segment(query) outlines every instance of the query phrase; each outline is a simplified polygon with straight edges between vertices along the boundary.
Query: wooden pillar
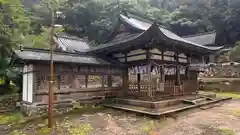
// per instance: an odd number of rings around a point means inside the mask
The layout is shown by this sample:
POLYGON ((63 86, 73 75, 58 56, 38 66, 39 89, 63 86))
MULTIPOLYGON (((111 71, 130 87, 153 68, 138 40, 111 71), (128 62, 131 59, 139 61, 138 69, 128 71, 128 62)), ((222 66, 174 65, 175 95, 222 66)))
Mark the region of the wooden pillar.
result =
POLYGON ((137 81, 138 91, 140 94, 140 86, 141 74, 139 72, 137 75, 137 81))
POLYGON ((190 73, 189 75, 190 71, 190 67, 191 61, 189 56, 187 56, 187 67, 185 73, 187 74, 185 74, 187 78, 188 81, 189 79, 189 77, 190 73))
POLYGON ((101 87, 104 88, 104 75, 102 75, 101 78, 101 87))
POLYGON ((126 68, 124 69, 123 78, 123 90, 124 88, 123 94, 126 95, 127 95, 127 93, 129 89, 128 78, 129 80, 128 73, 128 68, 126 68))
POLYGON ((176 53, 174 57, 175 57, 176 61, 176 83, 177 89, 175 89, 174 94, 177 94, 177 91, 178 93, 181 88, 181 82, 180 78, 179 65, 179 56, 178 58, 179 53, 176 53))
POLYGON ((108 82, 108 87, 111 88, 112 86, 112 76, 110 75, 108 75, 108 80, 107 78, 108 82))
MULTIPOLYGON (((128 67, 125 67, 123 74, 123 86, 124 90, 123 94, 126 95, 127 95, 129 88, 129 83, 128 82, 129 76, 128 72, 129 74, 128 69, 128 67)), ((127 63, 127 52, 125 52, 125 63, 127 63)))
POLYGON ((148 86, 149 84, 148 89, 148 96, 152 98, 153 94, 152 93, 151 78, 151 62, 149 62, 148 65, 148 86))
MULTIPOLYGON (((36 100, 36 95, 35 95, 37 88, 37 76, 36 72, 33 72, 33 93, 32 102, 35 102, 36 100)), ((37 67, 33 66, 33 70, 34 69, 37 67)))
POLYGON ((165 87, 164 89, 165 83, 165 79, 164 66, 161 66, 160 68, 161 76, 160 87, 160 91, 164 91, 165 87))
POLYGON ((187 57, 187 66, 185 70, 185 75, 187 79, 186 80, 187 83, 184 84, 184 91, 185 93, 189 93, 191 90, 189 86, 190 84, 191 86, 190 80, 189 82, 190 78, 190 59, 188 55, 187 57))
POLYGON ((152 82, 151 71, 151 63, 152 65, 151 61, 151 57, 150 54, 151 56, 149 49, 151 48, 149 46, 151 45, 149 45, 146 52, 147 54, 148 67, 147 71, 148 69, 148 87, 147 96, 151 98, 153 97, 152 88, 151 84, 152 86, 151 80, 152 82))
POLYGON ((205 64, 205 60, 203 55, 202 57, 201 55, 202 63, 205 64))
POLYGON ((174 56, 176 61, 176 85, 179 86, 179 63, 178 54, 177 52, 174 56))
POLYGON ((86 75, 85 78, 85 86, 87 89, 88 85, 88 75, 86 75))

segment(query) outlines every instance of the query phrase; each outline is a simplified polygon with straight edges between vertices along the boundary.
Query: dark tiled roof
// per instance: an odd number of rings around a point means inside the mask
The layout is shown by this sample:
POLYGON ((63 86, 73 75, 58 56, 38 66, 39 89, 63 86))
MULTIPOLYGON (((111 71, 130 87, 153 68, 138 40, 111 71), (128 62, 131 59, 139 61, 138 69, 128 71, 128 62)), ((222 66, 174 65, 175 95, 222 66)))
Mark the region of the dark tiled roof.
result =
MULTIPOLYGON (((63 52, 54 52, 53 56, 53 60, 56 62, 71 63, 85 64, 102 65, 109 65, 112 64, 102 59, 91 55, 75 53, 63 52)), ((50 59, 50 54, 49 50, 41 49, 34 49, 26 48, 22 50, 24 51, 18 50, 14 50, 15 56, 19 59, 23 60, 38 61, 49 61, 50 59)))
MULTIPOLYGON (((205 49, 213 50, 217 50, 221 48, 222 47, 207 47, 197 43, 190 41, 187 40, 181 37, 169 30, 165 28, 161 27, 159 27, 160 32, 165 36, 170 39, 184 43, 197 47, 205 49)), ((123 15, 121 15, 121 19, 125 22, 126 22, 136 28, 140 30, 146 31, 147 30, 151 27, 154 23, 150 21, 146 21, 144 18, 143 20, 132 17, 128 17, 123 15)))
POLYGON ((87 40, 78 38, 78 37, 66 35, 56 35, 54 38, 54 39, 57 44, 57 48, 58 48, 64 51, 73 52, 84 52, 88 49, 90 48, 89 44, 87 40))
POLYGON ((216 34, 216 32, 210 32, 206 33, 202 33, 200 34, 187 36, 183 37, 184 39, 198 44, 203 45, 208 45, 215 44, 216 34))
POLYGON ((133 15, 129 15, 128 17, 123 15, 120 15, 120 20, 125 24, 139 31, 138 33, 132 34, 125 36, 123 36, 120 38, 115 39, 105 44, 103 44, 97 47, 90 49, 90 51, 97 51, 101 52, 101 50, 109 49, 111 47, 120 45, 125 43, 126 46, 126 41, 129 42, 136 39, 143 38, 142 36, 146 35, 148 30, 149 31, 152 30, 158 34, 159 39, 163 39, 170 42, 180 46, 187 49, 205 53, 221 49, 223 47, 212 47, 204 46, 200 44, 190 41, 187 40, 179 36, 167 29, 163 27, 160 27, 154 23, 150 21, 144 19, 140 19, 140 18, 133 15))
POLYGON ((117 38, 115 38, 109 42, 105 44, 102 44, 90 49, 89 51, 91 52, 92 51, 96 51, 100 50, 104 48, 104 49, 106 48, 110 49, 112 48, 116 48, 117 46, 121 46, 123 44, 131 42, 133 40, 139 39, 144 33, 142 32, 143 33, 138 33, 125 35, 117 38))

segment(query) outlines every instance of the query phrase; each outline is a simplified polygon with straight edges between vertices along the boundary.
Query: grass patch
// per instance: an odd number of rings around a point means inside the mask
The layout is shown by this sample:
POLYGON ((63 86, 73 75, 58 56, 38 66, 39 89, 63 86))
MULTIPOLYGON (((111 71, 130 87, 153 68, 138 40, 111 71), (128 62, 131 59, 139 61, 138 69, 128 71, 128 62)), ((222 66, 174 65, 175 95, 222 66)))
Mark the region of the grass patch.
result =
POLYGON ((39 126, 37 130, 37 133, 40 134, 59 134, 63 135, 61 134, 76 135, 85 135, 91 133, 93 129, 91 126, 92 125, 86 124, 79 124, 75 123, 75 124, 68 120, 68 117, 67 117, 62 121, 61 122, 57 121, 56 126, 56 127, 52 129, 47 127, 47 125, 48 124, 42 123, 38 125, 39 126))
POLYGON ((236 98, 240 98, 240 93, 236 93, 224 92, 216 92, 216 96, 219 97, 229 97, 236 98))
POLYGON ((218 129, 221 134, 222 135, 236 135, 233 133, 235 132, 228 128, 220 128, 218 129))
POLYGON ((150 118, 146 118, 146 116, 143 121, 143 123, 140 127, 140 130, 145 133, 151 135, 158 135, 158 133, 159 135, 158 130, 174 123, 175 121, 174 119, 166 117, 167 118, 156 120, 154 120, 150 118))
POLYGON ((23 118, 22 114, 18 112, 14 112, 14 113, 0 114, 0 124, 11 124, 20 122, 23 118))
POLYGON ((240 117, 240 109, 232 109, 228 112, 232 115, 235 116, 240 117))
POLYGON ((12 131, 9 135, 27 135, 23 133, 22 133, 17 130, 12 131))

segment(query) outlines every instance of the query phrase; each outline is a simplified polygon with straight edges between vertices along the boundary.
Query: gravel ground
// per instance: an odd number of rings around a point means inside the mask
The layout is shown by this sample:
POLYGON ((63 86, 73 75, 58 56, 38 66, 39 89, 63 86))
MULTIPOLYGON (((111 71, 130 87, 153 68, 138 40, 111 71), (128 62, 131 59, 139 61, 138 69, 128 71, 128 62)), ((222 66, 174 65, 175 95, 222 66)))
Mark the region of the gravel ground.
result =
MULTIPOLYGON (((154 135, 240 135, 240 100, 232 100, 230 101, 224 102, 219 106, 210 109, 204 110, 197 109, 181 113, 170 118, 154 119, 155 120, 142 116, 138 116, 124 112, 120 111, 112 110, 107 110, 100 112, 91 114, 87 114, 70 116, 63 119, 66 120, 70 123, 71 127, 76 127, 82 124, 88 125, 92 129, 89 135, 149 135, 147 134, 154 135)), ((40 129, 36 127, 40 125, 44 125, 47 121, 40 123, 36 123, 27 125, 18 130, 18 131, 27 135, 42 135, 42 133, 35 132, 40 129)), ((61 119, 57 121, 63 125, 65 125, 60 127, 63 131, 67 126, 66 121, 65 122, 61 119)), ((66 132, 58 133, 54 134, 61 135, 70 135, 70 132, 66 132)), ((6 135, 7 133, 0 132, 0 134, 6 135)), ((71 133, 74 135, 82 135, 81 133, 77 134, 71 133)), ((45 134, 48 135, 45 130, 45 134)), ((54 133, 49 133, 51 135, 54 133)))
MULTIPOLYGON (((212 108, 207 110, 190 113, 188 115, 184 116, 180 116, 178 120, 177 119, 175 123, 168 126, 160 130, 160 134, 165 135, 240 135, 240 100, 233 100, 225 102, 221 105, 222 106, 212 108)), ((184 114, 179 114, 182 115, 184 114)))

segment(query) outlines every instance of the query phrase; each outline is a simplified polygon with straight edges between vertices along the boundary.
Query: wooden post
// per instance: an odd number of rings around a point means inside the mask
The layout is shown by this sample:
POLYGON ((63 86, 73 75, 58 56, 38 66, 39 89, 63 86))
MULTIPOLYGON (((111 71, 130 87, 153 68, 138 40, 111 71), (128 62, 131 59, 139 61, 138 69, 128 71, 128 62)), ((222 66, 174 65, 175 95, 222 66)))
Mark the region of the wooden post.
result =
POLYGON ((164 66, 161 66, 161 82, 165 82, 165 77, 164 66))
POLYGON ((152 98, 153 97, 151 80, 152 82, 151 73, 151 58, 149 48, 150 50, 150 43, 149 45, 146 52, 147 54, 148 68, 148 92, 147 93, 148 97, 152 98))
MULTIPOLYGON (((128 81, 129 77, 128 73, 129 73, 128 71, 128 67, 125 67, 123 75, 123 84, 124 90, 123 94, 126 95, 129 89, 129 85, 128 81)), ((125 63, 127 63, 127 52, 125 52, 125 63)))
POLYGON ((123 94, 126 95, 129 89, 128 78, 129 80, 128 73, 128 69, 127 67, 124 71, 123 76, 123 86, 124 90, 123 94))
POLYGON ((87 89, 88 85, 88 75, 86 75, 85 78, 85 86, 87 89))
POLYGON ((49 128, 53 128, 54 123, 53 122, 53 108, 54 92, 53 88, 54 82, 54 64, 53 59, 54 45, 54 41, 53 36, 54 36, 55 14, 56 13, 52 12, 52 16, 51 16, 52 18, 50 34, 51 38, 50 36, 51 41, 50 44, 50 76, 49 85, 48 102, 48 126, 49 128))
POLYGON ((190 58, 191 57, 187 56, 187 64, 188 64, 185 72, 187 73, 185 74, 187 78, 187 80, 189 80, 189 76, 190 66, 191 61, 190 63, 190 58))
POLYGON ((108 87, 111 88, 112 86, 112 76, 110 75, 108 75, 108 87))
MULTIPOLYGON (((32 102, 35 102, 36 100, 36 95, 35 95, 37 88, 37 79, 36 72, 33 72, 33 90, 32 94, 33 98, 32 96, 32 102)), ((34 64, 33 69, 34 71, 36 67, 36 66, 34 64)))
POLYGON ((148 65, 148 86, 149 84, 148 89, 148 96, 152 98, 152 91, 151 87, 152 89, 151 84, 151 62, 149 62, 148 65))
POLYGON ((179 85, 178 78, 178 66, 177 53, 174 54, 174 58, 176 61, 176 65, 174 66, 176 66, 175 70, 176 68, 175 75, 175 80, 174 91, 174 95, 176 95, 178 90, 179 85))
POLYGON ((141 74, 139 72, 137 75, 137 81, 138 91, 140 95, 140 86, 141 74))
MULTIPOLYGON (((179 66, 179 56, 178 58, 179 53, 177 52, 175 57, 176 59, 176 80, 177 92, 181 91, 182 91, 181 86, 182 88, 181 83, 180 75, 179 66)), ((176 93, 175 92, 175 94, 176 94, 176 93)), ((177 93, 177 94, 178 94, 179 93, 177 93)))
POLYGON ((105 87, 104 84, 105 83, 104 80, 104 75, 102 75, 101 78, 101 87, 104 88, 105 87))

